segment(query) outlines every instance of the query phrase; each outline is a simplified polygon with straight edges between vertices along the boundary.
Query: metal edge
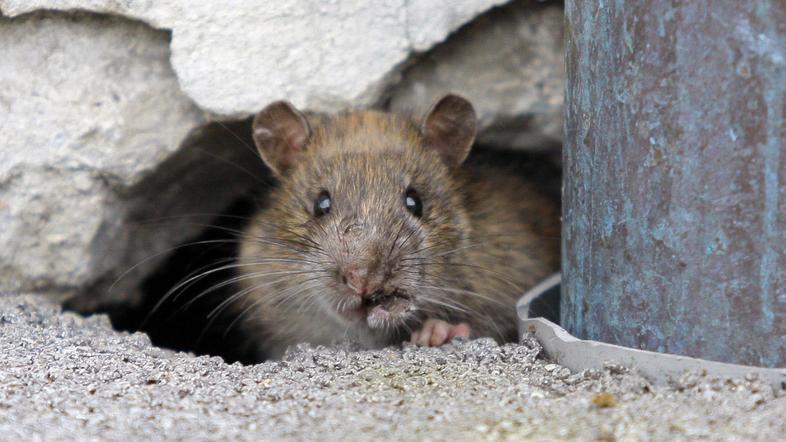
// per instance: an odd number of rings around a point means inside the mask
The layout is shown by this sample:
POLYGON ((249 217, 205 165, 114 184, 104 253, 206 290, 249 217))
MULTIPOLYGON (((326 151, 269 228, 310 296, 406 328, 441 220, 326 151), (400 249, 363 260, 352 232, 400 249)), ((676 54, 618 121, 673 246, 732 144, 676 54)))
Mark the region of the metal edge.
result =
POLYGON ((522 295, 517 302, 516 307, 519 319, 527 319, 529 316, 529 306, 532 302, 534 300, 549 289, 561 283, 561 273, 555 273, 542 281, 534 287, 522 295))
POLYGON ((635 368, 639 374, 655 385, 667 385, 689 371, 699 371, 710 376, 726 378, 743 378, 752 374, 767 382, 777 391, 786 391, 786 368, 764 368, 724 363, 670 354, 646 351, 593 341, 578 339, 557 325, 543 318, 525 319, 520 317, 519 326, 520 336, 526 333, 531 333, 538 339, 547 355, 552 361, 568 368, 573 371, 580 371, 584 369, 602 369, 605 363, 611 362, 630 368, 635 368))

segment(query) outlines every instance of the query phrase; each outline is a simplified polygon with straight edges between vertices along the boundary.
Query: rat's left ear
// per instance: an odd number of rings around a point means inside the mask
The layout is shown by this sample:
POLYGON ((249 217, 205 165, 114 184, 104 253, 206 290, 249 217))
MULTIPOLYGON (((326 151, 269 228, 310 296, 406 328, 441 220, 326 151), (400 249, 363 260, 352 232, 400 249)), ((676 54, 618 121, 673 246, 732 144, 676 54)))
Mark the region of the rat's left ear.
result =
POLYGON ((441 98, 434 104, 422 123, 421 132, 424 138, 425 146, 436 150, 448 166, 453 167, 459 166, 467 158, 476 135, 476 115, 472 104, 467 100, 457 95, 450 94, 441 98))

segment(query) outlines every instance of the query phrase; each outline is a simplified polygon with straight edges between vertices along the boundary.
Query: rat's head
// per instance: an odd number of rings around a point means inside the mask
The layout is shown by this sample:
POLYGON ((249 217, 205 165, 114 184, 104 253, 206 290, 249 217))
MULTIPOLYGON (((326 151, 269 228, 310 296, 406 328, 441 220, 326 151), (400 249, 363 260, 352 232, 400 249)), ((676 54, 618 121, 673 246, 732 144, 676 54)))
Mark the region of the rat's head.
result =
POLYGON ((394 328, 417 316, 416 312, 436 314, 451 304, 446 292, 435 292, 434 288, 457 283, 445 278, 445 270, 469 234, 467 217, 459 191, 458 169, 467 156, 475 136, 476 119, 471 103, 460 97, 449 94, 434 105, 419 127, 403 117, 377 112, 356 113, 324 121, 311 127, 307 119, 288 102, 275 102, 261 111, 253 121, 254 140, 263 159, 279 179, 280 184, 273 192, 267 218, 270 222, 269 233, 287 244, 286 253, 294 253, 299 267, 312 275, 306 294, 338 320, 374 329, 394 328))

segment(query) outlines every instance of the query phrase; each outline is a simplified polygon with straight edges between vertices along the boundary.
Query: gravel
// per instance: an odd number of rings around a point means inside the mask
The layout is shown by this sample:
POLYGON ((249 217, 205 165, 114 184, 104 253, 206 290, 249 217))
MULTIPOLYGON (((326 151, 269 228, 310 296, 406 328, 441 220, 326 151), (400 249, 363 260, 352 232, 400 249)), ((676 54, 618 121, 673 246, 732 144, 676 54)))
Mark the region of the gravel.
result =
POLYGON ((780 440, 786 432, 786 397, 757 379, 722 380, 691 373, 669 388, 656 388, 636 374, 614 365, 577 373, 539 358, 540 348, 535 340, 525 337, 522 344, 500 346, 490 340, 461 341, 433 350, 408 345, 376 351, 357 351, 349 344, 330 348, 302 346, 290 349, 284 361, 247 366, 226 364, 219 358, 176 353, 152 346, 145 335, 114 332, 106 316, 83 317, 66 312, 40 295, 8 295, 0 297, 0 434, 4 440, 56 439, 103 440, 177 439, 200 440, 264 440, 295 439, 346 440, 395 439, 442 440, 669 440, 692 439, 729 440, 780 440))

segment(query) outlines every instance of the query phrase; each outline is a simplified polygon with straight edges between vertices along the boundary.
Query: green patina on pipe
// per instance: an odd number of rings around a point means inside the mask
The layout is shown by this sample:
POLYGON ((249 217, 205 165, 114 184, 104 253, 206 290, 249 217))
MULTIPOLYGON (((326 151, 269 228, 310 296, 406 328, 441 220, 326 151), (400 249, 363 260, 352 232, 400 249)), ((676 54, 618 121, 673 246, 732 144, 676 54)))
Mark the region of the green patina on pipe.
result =
POLYGON ((562 324, 577 337, 720 361, 773 367, 786 365, 786 126, 786 4, 783 0, 674 2, 656 0, 566 1, 566 139, 564 155, 564 206, 562 324))

